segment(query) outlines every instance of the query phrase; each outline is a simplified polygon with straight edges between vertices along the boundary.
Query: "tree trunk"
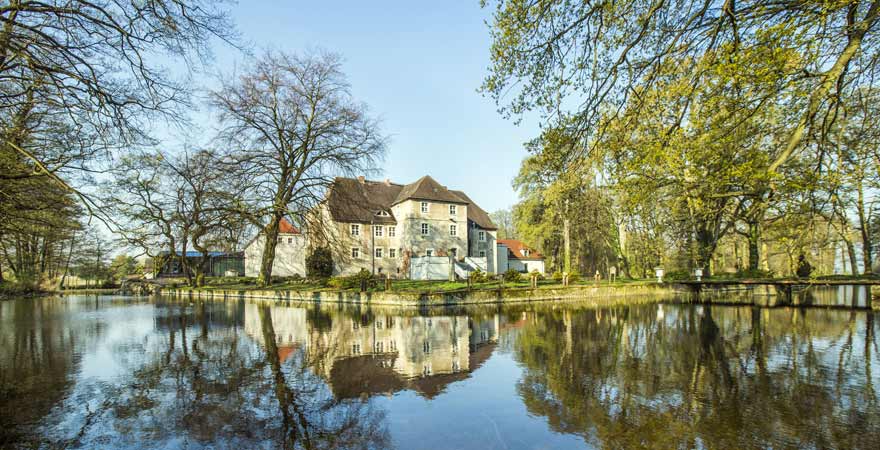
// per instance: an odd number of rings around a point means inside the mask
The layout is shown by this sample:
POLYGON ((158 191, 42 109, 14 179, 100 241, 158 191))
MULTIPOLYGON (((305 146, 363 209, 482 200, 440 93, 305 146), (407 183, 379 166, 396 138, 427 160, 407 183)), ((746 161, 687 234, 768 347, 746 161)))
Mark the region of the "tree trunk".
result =
POLYGON ((859 273, 857 260, 854 243, 848 238, 844 237, 843 239, 846 246, 847 251, 851 269, 851 274, 856 275, 859 273))
POLYGON ((274 262, 279 230, 281 215, 273 215, 270 222, 264 230, 265 242, 262 256, 260 273, 258 279, 258 284, 265 286, 271 285, 272 267, 274 262))
POLYGON ((717 241, 714 236, 713 233, 704 226, 700 226, 697 231, 696 242, 696 263, 695 268, 701 268, 703 271, 703 277, 709 277, 712 273, 711 260, 717 245, 717 241))
POLYGON ((856 183, 858 197, 857 200, 857 206, 860 232, 862 241, 863 252, 864 274, 868 275, 873 273, 873 254, 871 246, 870 224, 865 209, 864 188, 860 177, 856 183))
POLYGON ((757 220, 753 220, 748 223, 748 270, 755 272, 759 270, 760 260, 760 250, 759 252, 761 235, 760 222, 757 220))
POLYGON ((571 273, 571 255, 570 224, 570 220, 566 216, 563 220, 563 236, 564 258, 564 272, 571 273))

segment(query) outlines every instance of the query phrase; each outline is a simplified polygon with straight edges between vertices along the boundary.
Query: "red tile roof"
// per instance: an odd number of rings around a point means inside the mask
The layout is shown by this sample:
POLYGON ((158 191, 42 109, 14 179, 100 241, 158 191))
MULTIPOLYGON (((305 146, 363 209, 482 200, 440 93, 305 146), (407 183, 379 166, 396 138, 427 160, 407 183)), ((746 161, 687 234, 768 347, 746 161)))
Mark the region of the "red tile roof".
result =
POLYGON ((282 218, 279 224, 279 233, 288 234, 300 234, 300 230, 298 229, 285 218, 282 218))
POLYGON ((544 256, 537 251, 518 240, 508 239, 499 239, 496 243, 506 245, 509 250, 509 258, 524 260, 543 260, 544 256), (529 250, 529 256, 524 256, 522 250, 529 250))

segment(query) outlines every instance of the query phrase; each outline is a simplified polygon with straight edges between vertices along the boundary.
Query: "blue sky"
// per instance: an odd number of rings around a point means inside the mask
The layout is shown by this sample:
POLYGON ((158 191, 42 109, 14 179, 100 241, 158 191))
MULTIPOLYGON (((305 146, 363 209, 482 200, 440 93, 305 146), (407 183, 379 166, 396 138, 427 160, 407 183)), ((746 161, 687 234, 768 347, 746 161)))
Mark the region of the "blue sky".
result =
MULTIPOLYGON (((512 205, 518 199, 510 184, 525 153, 522 144, 538 134, 537 122, 516 124, 497 113, 494 102, 476 91, 487 73, 490 38, 485 21, 490 18, 491 9, 480 9, 478 0, 458 0, 445 2, 267 1, 243 0, 230 11, 243 38, 258 51, 268 48, 292 52, 318 48, 341 53, 354 97, 368 104, 373 114, 382 120, 383 130, 391 138, 381 177, 406 184, 427 173, 449 187, 464 190, 485 209, 492 211, 512 205)), ((221 46, 215 49, 219 72, 229 72, 246 60, 234 50, 221 46)))

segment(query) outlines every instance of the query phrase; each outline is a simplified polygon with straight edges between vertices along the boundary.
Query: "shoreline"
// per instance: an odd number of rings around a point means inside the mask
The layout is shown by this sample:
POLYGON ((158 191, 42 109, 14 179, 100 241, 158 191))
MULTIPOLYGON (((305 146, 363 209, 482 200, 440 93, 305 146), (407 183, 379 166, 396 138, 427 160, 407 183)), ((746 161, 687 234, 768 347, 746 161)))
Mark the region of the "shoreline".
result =
POLYGON ((375 292, 341 291, 253 290, 193 289, 162 288, 159 294, 181 299, 247 299, 291 302, 332 303, 393 306, 420 307, 430 306, 489 305, 557 301, 587 301, 592 300, 597 303, 640 303, 681 298, 686 292, 670 284, 658 285, 573 286, 562 288, 499 288, 464 291, 426 293, 385 291, 375 292))
MULTIPOLYGON (((703 285, 701 289, 695 290, 693 284, 672 282, 668 283, 605 285, 601 286, 579 285, 564 287, 557 286, 532 288, 528 287, 497 288, 439 292, 386 291, 364 292, 345 290, 325 290, 317 291, 295 290, 161 288, 158 293, 178 299, 248 299, 292 303, 326 303, 412 307, 443 307, 473 305, 497 305, 539 302, 577 302, 594 305, 610 305, 667 302, 768 307, 806 307, 880 310, 880 297, 869 296, 865 305, 815 304, 807 289, 795 292, 787 288, 763 284, 745 284, 735 285, 725 284, 703 285)), ((869 286, 868 293, 876 293, 879 286, 869 286)))

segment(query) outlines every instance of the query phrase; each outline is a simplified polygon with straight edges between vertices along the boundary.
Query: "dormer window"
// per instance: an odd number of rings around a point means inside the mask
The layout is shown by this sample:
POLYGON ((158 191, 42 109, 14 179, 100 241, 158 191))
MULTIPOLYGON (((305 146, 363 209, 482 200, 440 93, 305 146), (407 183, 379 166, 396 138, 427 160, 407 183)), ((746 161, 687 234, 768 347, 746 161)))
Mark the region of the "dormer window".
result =
POLYGON ((428 208, 428 202, 422 202, 420 203, 421 213, 428 213, 429 209, 428 208))
POLYGON ((383 210, 379 211, 375 214, 375 215, 379 217, 390 217, 390 215, 387 211, 383 210))
POLYGON ((457 213, 457 206, 455 205, 449 205, 449 212, 450 216, 455 216, 457 213))
POLYGON ((521 252, 524 257, 528 257, 530 253, 531 252, 527 249, 522 249, 521 252))

